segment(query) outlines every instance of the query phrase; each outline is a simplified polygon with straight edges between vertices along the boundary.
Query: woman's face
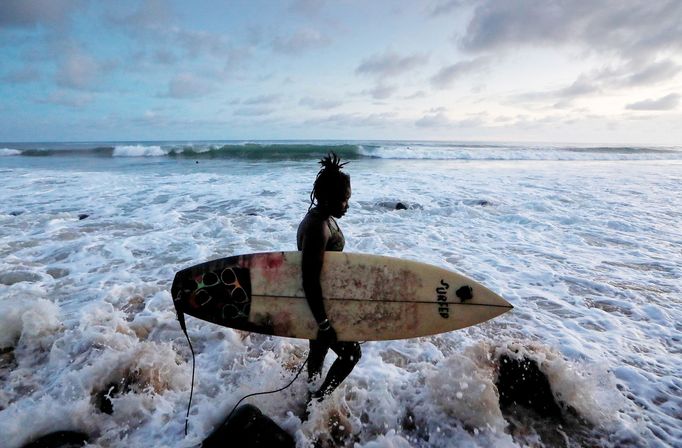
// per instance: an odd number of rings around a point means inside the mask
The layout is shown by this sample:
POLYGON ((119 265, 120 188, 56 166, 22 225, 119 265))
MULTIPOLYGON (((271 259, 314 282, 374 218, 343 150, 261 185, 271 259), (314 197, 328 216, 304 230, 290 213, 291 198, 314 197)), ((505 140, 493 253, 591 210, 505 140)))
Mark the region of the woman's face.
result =
POLYGON ((333 217, 337 218, 341 218, 347 212, 348 208, 348 203, 351 196, 351 188, 349 185, 346 190, 344 195, 336 200, 329 201, 329 212, 333 217))

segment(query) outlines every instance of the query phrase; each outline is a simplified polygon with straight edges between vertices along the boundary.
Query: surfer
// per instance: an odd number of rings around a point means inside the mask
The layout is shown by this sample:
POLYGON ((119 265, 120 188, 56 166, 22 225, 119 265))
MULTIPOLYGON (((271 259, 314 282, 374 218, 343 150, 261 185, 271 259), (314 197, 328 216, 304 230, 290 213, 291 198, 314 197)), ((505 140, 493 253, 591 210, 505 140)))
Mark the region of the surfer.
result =
POLYGON ((310 340, 310 350, 307 367, 309 383, 321 374, 325 356, 330 348, 337 354, 337 358, 332 365, 320 388, 308 398, 320 401, 334 390, 350 373, 361 357, 361 349, 359 343, 338 341, 336 332, 326 313, 322 293, 320 278, 325 251, 342 251, 346 240, 336 221, 346 213, 351 193, 350 175, 341 171, 344 165, 335 153, 331 152, 319 162, 322 166, 317 175, 310 197, 311 203, 308 212, 299 225, 297 235, 298 250, 302 251, 302 273, 303 287, 307 301, 318 326, 317 339, 310 340))

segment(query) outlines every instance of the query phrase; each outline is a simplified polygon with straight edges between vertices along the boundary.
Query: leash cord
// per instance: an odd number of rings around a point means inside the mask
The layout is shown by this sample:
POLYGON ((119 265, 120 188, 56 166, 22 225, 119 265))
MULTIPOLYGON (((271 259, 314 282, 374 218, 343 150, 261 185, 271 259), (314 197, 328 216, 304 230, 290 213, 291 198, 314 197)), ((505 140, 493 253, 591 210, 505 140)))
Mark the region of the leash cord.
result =
MULTIPOLYGON (((249 394, 241 398, 232 409, 226 420, 228 420, 232 415, 241 402, 248 398, 255 396, 277 393, 285 390, 291 386, 298 378, 306 365, 310 355, 308 352, 308 355, 292 380, 285 386, 276 390, 249 394)), ((189 417, 193 395, 194 384, 195 380, 195 354, 188 334, 185 328, 182 329, 187 339, 192 355, 192 376, 190 393, 185 422, 185 436, 187 436, 188 431, 189 417)))
POLYGON ((307 363, 310 353, 308 355, 303 363, 292 380, 285 386, 279 389, 265 392, 258 392, 246 395, 239 400, 234 406, 231 411, 226 420, 229 420, 232 415, 241 402, 247 398, 255 396, 271 394, 280 392, 285 390, 291 386, 296 380, 300 375, 307 363))
POLYGON ((192 399, 193 397, 193 393, 195 378, 195 354, 189 337, 187 331, 183 328, 184 333, 187 339, 192 355, 192 374, 190 396, 187 409, 185 424, 185 436, 187 436, 188 431, 189 417, 192 399))

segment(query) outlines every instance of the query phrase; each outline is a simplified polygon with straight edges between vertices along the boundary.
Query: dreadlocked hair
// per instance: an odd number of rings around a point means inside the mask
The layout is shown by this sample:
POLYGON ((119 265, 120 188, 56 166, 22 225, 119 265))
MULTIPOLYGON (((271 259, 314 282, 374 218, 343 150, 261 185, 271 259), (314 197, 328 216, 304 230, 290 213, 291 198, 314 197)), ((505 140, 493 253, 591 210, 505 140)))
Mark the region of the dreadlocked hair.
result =
POLYGON ((341 163, 341 160, 337 154, 332 151, 318 162, 322 167, 316 177, 310 196, 311 203, 309 209, 315 205, 327 202, 331 200, 342 200, 347 190, 350 186, 350 176, 340 170, 349 162, 341 163))

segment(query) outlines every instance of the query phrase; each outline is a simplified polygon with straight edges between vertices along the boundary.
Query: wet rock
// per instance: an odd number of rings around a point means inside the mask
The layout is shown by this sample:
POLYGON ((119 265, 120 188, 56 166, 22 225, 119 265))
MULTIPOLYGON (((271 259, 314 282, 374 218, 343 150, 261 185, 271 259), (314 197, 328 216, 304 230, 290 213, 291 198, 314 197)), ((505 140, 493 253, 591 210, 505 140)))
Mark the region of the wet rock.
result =
POLYGON ((89 217, 89 214, 79 214, 78 216, 79 220, 83 220, 89 217))
POLYGON ((561 409, 554 397, 547 376, 540 370, 536 361, 527 358, 515 359, 503 354, 499 360, 499 371, 497 386, 500 397, 500 404, 503 409, 514 405, 518 405, 532 410, 543 416, 550 417, 561 417, 561 409))
POLYGON ((48 268, 46 271, 47 274, 51 276, 55 279, 62 278, 70 274, 68 269, 60 268, 48 268))
POLYGON ((9 215, 14 216, 15 216, 15 217, 20 215, 23 214, 23 211, 11 211, 9 214, 9 215))
POLYGON ((488 200, 482 199, 464 199, 461 203, 467 206, 472 206, 489 207, 494 205, 494 203, 488 200))
POLYGON ((144 297, 140 295, 133 295, 128 301, 122 308, 122 310, 126 315, 126 321, 131 322, 133 321, 137 314, 143 311, 146 305, 144 297))
MULTIPOLYGON (((0 384, 4 384, 7 380, 11 371, 15 369, 17 365, 16 359, 14 353, 14 347, 9 346, 9 347, 0 348, 0 384)), ((0 404, 0 411, 5 408, 0 404)))
POLYGON ((23 448, 75 448, 83 446, 89 442, 89 436, 83 433, 71 431, 59 431, 57 432, 51 433, 34 440, 23 446, 23 448))
POLYGON ((329 434, 330 438, 326 441, 328 445, 333 447, 348 446, 349 443, 352 436, 352 427, 350 421, 341 413, 335 410, 329 413, 327 424, 328 422, 329 434))
POLYGON ((252 405, 242 405, 232 415, 203 442, 202 448, 214 448, 230 446, 260 448, 295 448, 294 439, 273 421, 262 413, 258 408, 252 405))
POLYGON ((109 383, 105 388, 94 396, 94 406, 100 411, 109 415, 113 414, 114 409, 112 399, 124 392, 125 393, 130 392, 132 379, 128 378, 124 378, 117 382, 109 383))
POLYGON ((40 275, 32 272, 24 271, 11 271, 7 272, 0 273, 0 283, 5 285, 10 286, 16 283, 25 282, 36 282, 42 279, 40 275))
POLYGON ((407 210, 407 206, 402 203, 403 202, 398 202, 395 206, 395 210, 407 210))

